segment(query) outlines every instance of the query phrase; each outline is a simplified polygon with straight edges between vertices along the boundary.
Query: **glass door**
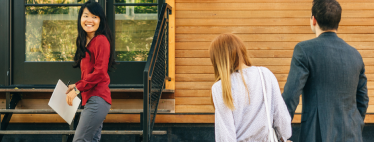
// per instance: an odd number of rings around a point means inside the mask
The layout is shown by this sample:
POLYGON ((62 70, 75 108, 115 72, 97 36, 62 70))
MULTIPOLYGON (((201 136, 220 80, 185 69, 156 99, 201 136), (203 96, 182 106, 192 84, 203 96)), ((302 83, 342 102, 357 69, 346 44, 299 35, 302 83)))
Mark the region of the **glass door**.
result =
MULTIPOLYGON (((65 82, 70 81, 73 83, 80 79, 80 70, 77 68, 72 68, 74 55, 76 49, 75 42, 77 35, 77 22, 80 5, 89 0, 27 0, 21 1, 14 1, 13 16, 14 21, 13 36, 13 43, 14 47, 12 53, 13 65, 12 85, 25 87, 29 86, 34 87, 40 86, 49 87, 53 87, 59 78, 65 82)), ((99 3, 105 4, 107 19, 110 25, 115 38, 116 55, 117 69, 109 73, 111 78, 111 87, 142 87, 142 74, 153 37, 156 26, 159 1, 155 0, 99 0, 99 3)))

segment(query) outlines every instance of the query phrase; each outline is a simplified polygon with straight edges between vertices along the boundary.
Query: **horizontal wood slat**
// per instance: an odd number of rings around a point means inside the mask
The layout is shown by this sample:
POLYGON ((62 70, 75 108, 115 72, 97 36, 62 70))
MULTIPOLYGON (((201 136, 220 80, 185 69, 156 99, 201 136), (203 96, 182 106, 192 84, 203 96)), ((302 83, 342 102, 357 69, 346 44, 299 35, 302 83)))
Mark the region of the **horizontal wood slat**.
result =
MULTIPOLYGON (((176 74, 176 82, 214 82, 215 80, 214 74, 176 74)), ((278 81, 286 81, 288 76, 288 74, 274 74, 278 81)), ((368 82, 369 81, 374 81, 374 74, 366 74, 368 82)))
MULTIPOLYGON (((210 74, 214 73, 213 68, 212 66, 176 66, 176 74, 210 74)), ((270 70, 275 74, 288 74, 289 72, 290 66, 264 66, 266 67, 270 70)), ((365 66, 365 70, 366 74, 374 74, 374 66, 365 66)))
MULTIPOLYGON (((214 74, 176 74, 176 82, 214 82, 215 80, 214 74)), ((288 74, 275 74, 275 78, 276 77, 278 81, 286 81, 287 79, 288 74)))
POLYGON ((214 83, 215 82, 176 82, 175 86, 177 90, 178 89, 181 89, 186 90, 190 89, 191 90, 207 90, 211 89, 211 88, 214 83))
POLYGON ((214 113, 214 109, 213 105, 176 105, 176 113, 190 113, 194 112, 199 113, 214 113))
MULTIPOLYGON (((176 66, 176 74, 210 74, 214 73, 213 68, 212 66, 176 66)), ((290 67, 288 66, 265 66, 268 68, 274 73, 277 74, 285 74, 289 72, 290 67)), ((373 71, 374 73, 374 70, 373 71)))
MULTIPOLYGON (((213 105, 212 101, 210 96, 206 97, 178 97, 175 99, 176 103, 176 105, 213 105)), ((374 105, 374 96, 370 97, 369 98, 369 105, 374 105)), ((300 95, 299 105, 302 105, 302 98, 300 95)))
MULTIPOLYGON (((312 33, 311 28, 309 25, 307 26, 180 26, 176 27, 176 33, 178 34, 182 33, 195 34, 201 33, 202 34, 215 34, 226 33, 245 34, 249 34, 254 33, 252 34, 269 33, 275 34, 278 33, 282 33, 286 34, 293 33, 299 34, 303 33, 308 34, 312 33)), ((338 34, 351 33, 357 34, 360 33, 368 33, 366 34, 374 33, 374 26, 339 26, 338 34)))
MULTIPOLYGON (((248 53, 250 57, 255 58, 270 58, 268 57, 275 58, 291 58, 293 53, 293 50, 247 50, 248 53)), ((204 58, 208 58, 210 57, 209 52, 208 50, 176 50, 175 53, 176 58, 199 58, 197 57, 204 58)), ((364 50, 370 53, 374 53, 374 50, 364 50)), ((372 55, 370 54, 364 54, 370 56, 372 55)), ((374 56, 373 54, 372 56, 374 56)))
MULTIPOLYGON (((292 58, 293 52, 293 50, 247 50, 248 53, 251 58, 292 58)), ((210 57, 209 52, 208 50, 176 50, 175 53, 176 58, 208 58, 210 57)), ((374 50, 358 50, 362 57, 365 58, 374 58, 374 50)))
MULTIPOLYGON (((176 17, 178 20, 181 19, 239 19, 260 18, 310 18, 311 14, 310 8, 309 10, 297 11, 221 11, 223 10, 217 11, 177 11, 176 13, 176 17)), ((373 18, 374 16, 374 11, 372 10, 364 10, 366 11, 360 10, 344 10, 346 11, 342 11, 342 13, 341 17, 344 18, 373 18)), ((373 5, 374 7, 374 2, 373 5)))
MULTIPOLYGON (((297 41, 299 42, 315 38, 315 34, 235 34, 239 37, 244 41, 270 41, 268 42, 277 41, 297 41)), ((187 41, 211 41, 216 38, 219 34, 176 34, 176 41, 182 41, 186 42, 187 41)), ((365 41, 369 42, 373 42, 374 40, 374 34, 338 34, 339 37, 348 42, 351 41, 361 41, 365 42, 365 41)))
MULTIPOLYGON (((256 66, 273 65, 290 65, 291 63, 291 58, 251 58, 251 61, 252 65, 256 66)), ((176 65, 179 66, 208 66, 212 65, 211 62, 210 58, 176 58, 176 65)))
MULTIPOLYGON (((156 123, 214 123, 214 116, 213 114, 208 114, 199 115, 201 114, 191 115, 176 115, 158 114, 156 118, 156 123)), ((57 114, 13 114, 12 119, 11 118, 10 123, 65 123, 65 121, 57 114)), ((104 119, 104 123, 140 123, 140 115, 138 114, 108 114, 105 120, 104 119)), ((374 123, 374 115, 372 114, 367 114, 365 118, 365 123, 374 123)), ((292 122, 295 123, 300 123, 301 118, 301 114, 296 114, 292 122)), ((205 105, 203 108, 210 113, 212 108, 214 113, 214 108, 210 105, 205 105)), ((200 108, 185 106, 186 105, 178 106, 184 109, 185 111, 185 108, 189 108, 200 109, 200 108)))
MULTIPOLYGON (((214 106, 212 105, 176 105, 177 111, 177 113, 190 113, 195 112, 214 113, 214 106)), ((373 113, 374 111, 374 105, 369 105, 368 110, 367 108, 367 113, 373 113)), ((301 113, 302 111, 302 105, 298 105, 298 107, 296 109, 295 113, 301 113)))
POLYGON ((176 98, 175 97, 176 105, 211 105, 213 104, 210 96, 208 97, 188 97, 176 98))
MULTIPOLYGON (((112 102, 111 109, 139 109, 139 110, 143 109, 143 99, 113 99, 112 102)), ((49 99, 23 99, 17 104, 16 109, 50 109, 50 106, 48 105, 49 99)), ((159 106, 158 104, 158 109, 166 110, 170 110, 173 114, 175 111, 175 100, 173 99, 160 99, 159 106)), ((5 108, 5 103, 1 103, 1 102, 5 102, 5 99, 0 99, 0 108, 5 108)))
MULTIPOLYGON (((177 115, 171 114, 173 115, 163 114, 158 114, 155 121, 157 123, 214 123, 214 115, 177 115)), ((13 114, 12 118, 9 123, 67 123, 57 114, 13 114)), ((104 119, 104 123, 140 123, 140 115, 138 114, 108 114, 105 120, 104 119)))
MULTIPOLYGON (((251 58, 250 60, 252 64, 252 65, 257 66, 277 66, 282 65, 289 66, 291 63, 291 58, 251 58)), ((178 66, 208 66, 212 65, 211 62, 210 58, 177 58, 175 59, 177 67, 178 66)), ((364 58, 363 60, 365 65, 368 66, 374 66, 374 58, 364 58)))
MULTIPOLYGON (((259 10, 310 10, 312 6, 312 5, 311 1, 306 2, 284 3, 274 3, 277 1, 273 1, 273 3, 265 3, 266 1, 262 0, 257 1, 262 3, 250 3, 250 0, 246 3, 239 3, 239 1, 234 1, 230 3, 209 3, 204 0, 205 1, 190 3, 176 3, 176 8, 177 12, 182 11, 208 11, 212 10, 233 11, 238 11, 259 10)), ((343 10, 373 10, 374 8, 374 3, 343 3, 339 1, 341 6, 343 10)), ((369 1, 367 2, 371 2, 373 1, 369 1)))
MULTIPOLYGON (((297 43, 300 43, 298 42, 263 42, 255 41, 253 42, 244 42, 245 45, 248 50, 293 50, 297 43)), ((208 50, 210 45, 210 41, 198 42, 194 41, 192 42, 176 42, 176 50, 208 50)), ((374 42, 346 42, 350 45, 359 50, 373 50, 374 48, 374 42)))
MULTIPOLYGON (((310 25, 310 23, 309 18, 269 18, 265 19, 261 18, 251 19, 199 19, 195 18, 193 19, 177 19, 176 22, 176 26, 198 26, 196 25, 204 26, 208 26, 212 25, 217 26, 230 26, 237 25, 235 26, 244 25, 274 25, 295 26, 305 26, 310 25)), ((374 24, 373 22, 374 18, 344 18, 346 19, 342 19, 339 25, 344 26, 346 25, 351 26, 367 26, 374 25, 374 24)))
POLYGON ((176 97, 210 97, 211 92, 209 88, 209 90, 186 90, 178 89, 177 91, 176 89, 175 96, 176 97))
MULTIPOLYGON (((207 90, 211 89, 211 88, 214 83, 215 82, 176 82, 176 89, 189 90, 189 89, 192 90, 207 90)), ((367 88, 371 90, 372 89, 374 89, 374 82, 367 82, 367 88)), ((285 86, 286 82, 282 81, 280 81, 278 82, 281 89, 285 86)))
MULTIPOLYGON (((176 89, 187 90, 210 90, 212 86, 215 83, 213 82, 176 82, 176 89)), ((281 89, 283 88, 286 82, 278 82, 281 89)), ((370 83, 370 87, 374 89, 374 82, 368 82, 368 87, 369 89, 369 85, 370 83)))
MULTIPOLYGON (((156 118, 156 123, 214 123, 214 117, 216 117, 212 114, 208 114, 199 115, 201 114, 191 115, 169 115, 159 114, 156 118)), ((10 123, 65 123, 64 119, 59 119, 59 116, 56 114, 32 114, 34 115, 28 114, 14 114, 10 123)), ((138 114, 126 114, 114 115, 108 114, 107 118, 104 121, 104 123, 139 123, 140 115, 138 114), (116 117, 113 116, 118 116, 116 117)), ((374 115, 370 114, 368 114, 365 118, 365 123, 374 123, 374 115)), ((293 119, 292 123, 300 123, 301 119, 301 115, 300 114, 296 114, 293 119)))
MULTIPOLYGON (((204 90, 186 90, 178 89, 180 90, 176 91, 175 96, 178 97, 210 97, 211 93, 210 89, 204 90)), ((368 92, 368 96, 371 98, 368 100, 374 100, 374 93, 374 89, 369 89, 368 92), (373 99, 371 99, 372 97, 373 99)), ((281 92, 283 92, 283 89, 281 89, 281 92)))
MULTIPOLYGON (((211 91, 210 93, 210 89, 208 90, 187 90, 179 89, 178 94, 177 92, 176 97, 210 97, 211 91)), ((370 97, 374 97, 374 89, 368 89, 368 96, 370 97)), ((283 88, 280 88, 281 93, 283 93, 283 88)))
MULTIPOLYGON (((312 0, 175 0, 176 3, 311 3, 314 1, 312 0)), ((340 3, 361 3, 363 2, 370 3, 374 2, 371 0, 339 0, 340 3)))

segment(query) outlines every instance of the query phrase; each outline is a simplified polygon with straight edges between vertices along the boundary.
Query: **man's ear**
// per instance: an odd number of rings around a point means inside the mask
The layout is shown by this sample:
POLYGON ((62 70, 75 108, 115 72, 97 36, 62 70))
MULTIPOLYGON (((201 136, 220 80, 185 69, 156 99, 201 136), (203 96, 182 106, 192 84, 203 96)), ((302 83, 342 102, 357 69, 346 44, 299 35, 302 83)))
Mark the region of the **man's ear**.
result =
POLYGON ((313 22, 313 26, 316 26, 317 22, 314 16, 312 18, 313 22))

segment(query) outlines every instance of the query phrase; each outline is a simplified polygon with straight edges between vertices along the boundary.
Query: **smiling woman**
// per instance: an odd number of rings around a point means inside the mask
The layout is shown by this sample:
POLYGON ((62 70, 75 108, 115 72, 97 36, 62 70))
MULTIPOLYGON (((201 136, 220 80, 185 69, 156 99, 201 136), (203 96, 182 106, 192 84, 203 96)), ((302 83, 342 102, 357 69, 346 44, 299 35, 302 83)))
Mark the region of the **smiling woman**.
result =
POLYGON ((99 28, 100 22, 100 17, 97 16, 92 14, 87 8, 85 8, 81 17, 81 23, 80 23, 84 31, 86 31, 87 35, 87 40, 86 47, 89 42, 95 35, 96 30, 99 28))
POLYGON ((112 35, 107 23, 104 11, 98 3, 90 1, 82 5, 81 9, 79 10, 78 21, 78 34, 76 42, 77 48, 74 59, 75 63, 74 68, 79 67, 81 70, 81 79, 74 84, 70 85, 66 93, 66 102, 71 106, 74 99, 80 93, 82 97, 82 106, 85 106, 80 118, 73 141, 100 141, 103 121, 108 113, 112 102, 110 88, 109 90, 110 79, 108 73, 108 68, 111 68, 115 64, 114 55, 115 50, 112 41, 112 35))

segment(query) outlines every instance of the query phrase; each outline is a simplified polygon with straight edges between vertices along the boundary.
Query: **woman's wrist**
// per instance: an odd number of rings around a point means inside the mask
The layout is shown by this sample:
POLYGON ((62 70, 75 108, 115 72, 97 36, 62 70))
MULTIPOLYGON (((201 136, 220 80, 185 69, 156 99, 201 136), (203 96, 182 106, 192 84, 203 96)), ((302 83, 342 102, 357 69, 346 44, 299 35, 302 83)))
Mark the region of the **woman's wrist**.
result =
POLYGON ((77 88, 78 87, 74 86, 74 90, 77 95, 81 93, 80 92, 77 88))

